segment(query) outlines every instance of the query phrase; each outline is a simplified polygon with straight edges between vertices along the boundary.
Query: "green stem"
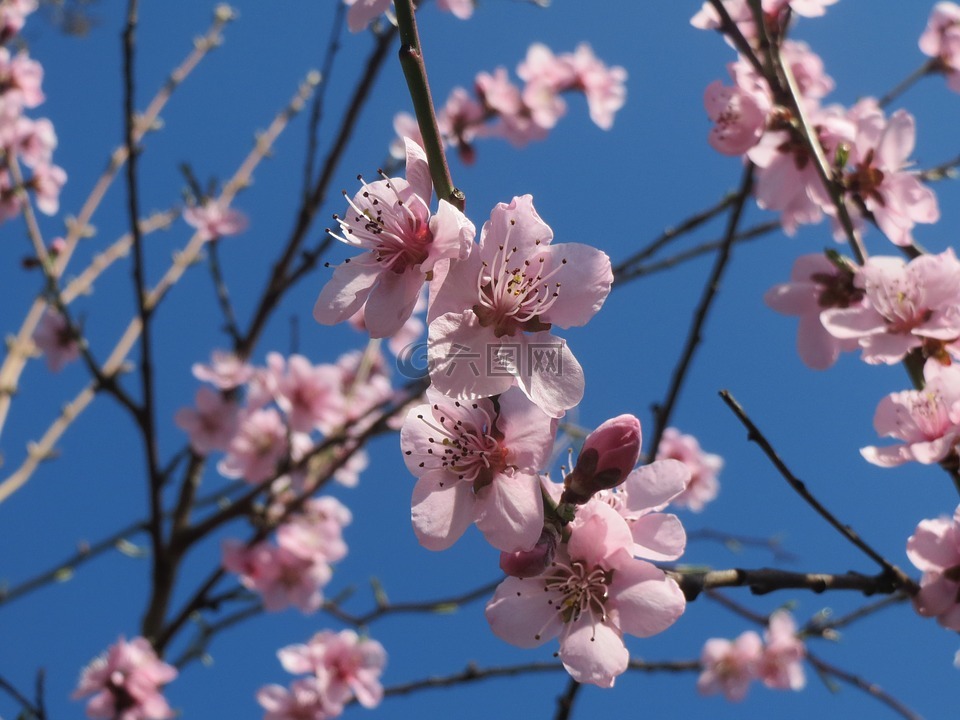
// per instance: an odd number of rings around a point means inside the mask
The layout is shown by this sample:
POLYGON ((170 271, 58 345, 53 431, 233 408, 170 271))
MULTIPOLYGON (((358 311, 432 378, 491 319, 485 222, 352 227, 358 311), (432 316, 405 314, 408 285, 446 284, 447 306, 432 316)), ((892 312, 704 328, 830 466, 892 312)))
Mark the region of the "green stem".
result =
POLYGON ((396 17, 401 41, 399 53, 400 63, 408 86, 428 160, 431 176, 438 199, 445 199, 463 212, 465 205, 465 195, 453 185, 447 162, 430 91, 415 19, 414 0, 395 0, 396 17))

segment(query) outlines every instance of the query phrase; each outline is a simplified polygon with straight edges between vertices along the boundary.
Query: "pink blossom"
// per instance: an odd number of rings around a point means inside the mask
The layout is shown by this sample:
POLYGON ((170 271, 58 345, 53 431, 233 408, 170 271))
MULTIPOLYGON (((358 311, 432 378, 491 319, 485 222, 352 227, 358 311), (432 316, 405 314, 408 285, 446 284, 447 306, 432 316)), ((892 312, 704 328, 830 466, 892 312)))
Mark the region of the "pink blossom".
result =
POLYGON ((471 164, 475 159, 475 152, 471 144, 476 137, 487 117, 486 111, 481 104, 471 97, 467 90, 461 87, 457 87, 452 90, 445 104, 438 112, 438 124, 444 140, 457 148, 462 161, 467 164, 471 164))
POLYGON ((0 124, 0 144, 14 151, 26 166, 32 168, 51 164, 53 152, 57 145, 57 137, 53 125, 50 120, 43 118, 33 120, 24 116, 19 116, 14 123, 0 124))
POLYGON ((915 122, 913 116, 903 110, 897 110, 888 120, 876 101, 868 98, 859 102, 850 112, 849 117, 856 123, 856 134, 850 147, 849 169, 843 178, 848 191, 858 197, 889 240, 900 247, 913 245, 912 229, 915 223, 936 223, 939 219, 939 209, 935 193, 909 170, 909 158, 915 143, 915 122))
POLYGON ((542 575, 529 578, 509 577, 500 585, 486 608, 486 617, 494 633, 507 642, 525 648, 537 647, 555 636, 560 638, 559 656, 568 672, 578 682, 610 687, 627 666, 630 657, 623 641, 624 634, 646 637, 663 631, 675 622, 685 609, 685 599, 677 584, 654 565, 630 556, 633 540, 626 520, 607 504, 595 501, 581 507, 570 526, 570 540, 559 548, 551 565, 542 575))
POLYGON ((431 387, 426 392, 427 403, 410 410, 401 430, 401 446, 408 469, 418 478, 412 497, 412 523, 420 543, 432 551, 449 548, 473 522, 494 547, 506 552, 531 549, 537 541, 543 527, 543 511, 538 470, 548 462, 556 424, 517 389, 506 390, 499 398, 499 413, 490 400, 483 398, 465 404, 445 397, 431 387))
POLYGON ((960 6, 952 2, 938 2, 931 11, 927 26, 919 39, 919 47, 923 53, 939 61, 940 69, 946 74, 948 87, 955 92, 960 92, 960 6))
POLYGON ((960 264, 951 248, 938 255, 922 255, 907 263, 900 257, 872 256, 858 269, 853 284, 864 291, 866 302, 862 305, 845 308, 834 308, 823 311, 821 319, 826 329, 837 339, 856 339, 861 347, 863 360, 871 364, 894 364, 902 360, 906 353, 931 341, 946 343, 960 338, 960 264))
POLYGON ((604 422, 586 437, 574 467, 564 480, 564 491, 560 502, 579 504, 587 502, 596 492, 612 488, 623 482, 639 460, 642 433, 639 420, 634 415, 624 414, 604 422))
POLYGON ((607 130, 612 126, 615 113, 624 105, 626 98, 626 87, 627 71, 621 66, 608 67, 596 57, 588 44, 582 42, 569 57, 576 79, 575 87, 583 90, 587 101, 590 116, 594 123, 602 129, 607 130))
POLYGON ((674 459, 684 464, 690 473, 690 479, 684 490, 669 502, 673 505, 687 508, 694 512, 700 512, 707 503, 715 499, 719 490, 718 474, 723 466, 723 460, 719 455, 703 452, 697 439, 693 435, 682 434, 675 428, 665 428, 656 456, 657 460, 674 459))
POLYGON ((841 351, 849 351, 857 348, 856 339, 850 338, 841 340, 828 332, 821 320, 821 312, 831 308, 861 308, 864 304, 864 291, 854 285, 854 271, 845 266, 841 267, 822 254, 812 254, 799 257, 794 264, 791 274, 791 281, 771 288, 764 296, 765 303, 774 310, 783 314, 799 316, 797 347, 801 359, 808 367, 820 370, 829 368, 835 363, 841 351))
POLYGON ((196 363, 191 368, 194 377, 201 381, 210 383, 221 390, 231 390, 248 382, 254 376, 254 368, 244 360, 229 352, 214 350, 211 356, 211 365, 196 363))
POLYGON ((23 207, 23 195, 18 192, 14 192, 12 180, 8 171, 4 168, 0 168, 0 222, 10 219, 19 215, 23 207))
POLYGON ((6 112, 17 112, 22 108, 35 108, 44 102, 45 98, 41 88, 43 76, 43 69, 40 63, 34 60, 30 59, 26 51, 22 51, 11 57, 9 50, 4 47, 0 47, 0 87, 2 87, 2 102, 6 112))
POLYGON ((281 663, 288 672, 295 674, 314 674, 323 686, 323 692, 333 705, 343 705, 353 697, 366 708, 375 708, 384 696, 380 678, 386 662, 386 652, 380 643, 369 638, 361 638, 353 630, 344 630, 338 633, 324 631, 316 634, 305 644, 287 646, 277 652, 281 663))
POLYGON ((755 632, 749 631, 743 633, 734 641, 718 638, 712 638, 706 641, 701 654, 701 662, 704 668, 697 682, 697 689, 701 694, 708 695, 722 692, 728 700, 738 702, 745 698, 750 682, 757 678, 758 667, 763 649, 761 637, 755 632))
POLYGON ((874 426, 880 437, 892 437, 903 443, 884 447, 866 447, 861 450, 863 457, 871 463, 884 467, 893 467, 912 460, 926 465, 939 462, 955 451, 955 447, 960 439, 960 366, 955 364, 945 367, 932 358, 924 366, 924 389, 892 393, 880 401, 874 417, 874 426))
POLYGON ((351 32, 359 32, 365 29, 373 20, 389 10, 391 5, 391 0, 343 0, 346 5, 350 8, 347 14, 347 21, 348 27, 351 32))
POLYGON ((405 160, 406 156, 406 139, 408 138, 422 147, 424 143, 422 137, 417 119, 409 113, 405 112, 399 112, 394 116, 393 127, 396 137, 390 146, 390 156, 396 160, 405 160))
MULTIPOLYGON (((747 158, 757 166, 754 192, 757 203, 761 208, 779 212, 784 232, 793 236, 799 225, 819 222, 823 215, 824 193, 815 163, 805 144, 788 125, 776 124, 765 133, 758 144, 747 151, 747 158)), ((837 148, 852 142, 855 127, 840 107, 813 108, 810 112, 812 123, 829 162, 834 162, 837 148)))
POLYGON ((547 414, 557 418, 580 401, 584 387, 582 370, 565 342, 551 333, 553 324, 563 328, 584 325, 601 307, 612 285, 612 272, 608 255, 587 245, 572 243, 552 245, 553 233, 535 211, 531 195, 514 198, 510 204, 498 204, 483 227, 479 247, 467 259, 452 263, 446 276, 434 279, 440 289, 434 294, 428 313, 428 354, 431 382, 446 396, 469 400, 500 394, 516 383, 547 414))
POLYGON ((363 351, 348 352, 338 358, 336 365, 341 374, 340 379, 340 390, 344 400, 344 415, 340 423, 354 422, 353 429, 359 432, 365 427, 365 423, 375 419, 376 415, 370 415, 371 410, 391 398, 393 393, 388 374, 389 368, 386 359, 380 347, 369 347, 363 351))
POLYGON ((36 203, 38 210, 47 215, 55 215, 59 209, 59 194, 67 179, 67 174, 61 167, 51 164, 42 163, 33 168, 33 176, 29 182, 35 193, 36 203))
POLYGON ((215 450, 226 450, 237 431, 239 410, 236 402, 206 387, 200 387, 195 396, 196 409, 182 408, 175 414, 174 421, 177 426, 188 433, 191 447, 199 455, 206 455, 215 450))
POLYGON ((177 677, 177 669, 162 661, 145 638, 137 637, 128 642, 122 637, 105 652, 83 669, 77 688, 70 697, 77 699, 93 694, 86 706, 87 717, 109 720, 162 720, 175 717, 176 713, 170 707, 159 689, 177 677))
MULTIPOLYGON (((391 9, 392 0, 342 0, 350 8, 347 15, 348 28, 355 33, 364 30, 373 20, 391 9)), ((459 19, 466 20, 471 17, 474 9, 474 0, 437 0, 437 7, 444 11, 449 12, 459 19)))
POLYGON ((520 89, 511 82, 506 69, 500 66, 493 74, 482 72, 477 75, 475 81, 476 92, 486 110, 485 115, 489 114, 498 119, 492 128, 477 128, 485 135, 500 135, 517 147, 522 147, 530 142, 543 139, 565 111, 565 105, 550 88, 542 85, 530 87, 529 91, 522 94, 520 89), (525 98, 533 102, 533 107, 526 104, 525 98))
POLYGON ((268 367, 273 376, 272 381, 276 402, 285 415, 290 428, 294 431, 308 433, 316 427, 325 433, 331 432, 342 420, 344 413, 344 400, 340 389, 342 373, 335 365, 327 364, 314 366, 305 356, 294 354, 285 360, 279 353, 269 353, 268 358, 268 367))
POLYGON ((202 204, 189 206, 183 212, 183 219, 190 225, 196 229, 201 239, 205 241, 210 241, 243 232, 248 227, 248 219, 245 214, 235 208, 225 207, 218 201, 209 201, 202 204))
POLYGON ((315 677, 295 680, 288 689, 276 684, 266 685, 258 691, 256 697, 259 704, 266 710, 263 720, 328 720, 341 714, 343 709, 342 704, 332 702, 325 690, 326 682, 315 677))
MULTIPOLYGON (((819 17, 825 14, 825 8, 836 3, 839 0, 762 0, 761 6, 768 22, 775 22, 780 12, 789 6, 795 14, 806 17, 819 17)), ((746 38, 751 41, 757 34, 753 15, 747 0, 723 0, 723 5, 746 38)), ((699 29, 718 30, 721 26, 720 17, 710 2, 704 2, 700 10, 691 19, 691 25, 699 29)))
POLYGON ((229 444, 227 455, 218 463, 217 470, 227 478, 242 478, 249 483, 258 483, 269 478, 277 472, 279 463, 288 453, 287 429, 279 413, 272 408, 249 411, 241 418, 238 431, 229 444))
POLYGON ((332 572, 328 564, 304 557, 286 548, 262 542, 249 547, 237 540, 226 540, 222 547, 222 564, 225 569, 238 574, 243 586, 259 594, 266 611, 281 611, 292 604, 306 614, 314 612, 322 605, 323 599, 321 589, 329 582, 332 572))
POLYGON ((678 559, 684 553, 686 542, 686 533, 679 519, 674 514, 660 512, 686 488, 690 481, 690 471, 682 462, 666 458, 634 469, 622 484, 612 491, 602 491, 593 496, 598 500, 608 504, 627 521, 633 540, 631 551, 634 556, 654 561, 669 561, 678 559))
MULTIPOLYGON (((388 338, 387 346, 391 353, 400 359, 421 336, 426 328, 422 319, 418 315, 425 313, 427 306, 426 293, 421 290, 411 316, 396 333, 388 338)), ((367 332, 364 309, 362 308, 349 319, 349 323, 356 329, 362 332, 367 332)))
POLYGON ((501 552, 499 565, 506 575, 522 578, 533 577, 542 574, 553 562, 561 537, 560 530, 552 524, 546 523, 536 544, 531 549, 512 552, 501 552))
POLYGON ((758 676, 768 688, 800 690, 805 686, 805 677, 802 661, 806 654, 805 645, 796 635, 796 624, 788 611, 778 610, 770 616, 765 634, 765 645, 757 667, 758 676))
POLYGON ((25 17, 37 9, 38 5, 37 0, 7 0, 0 3, 0 42, 4 42, 21 31, 25 23, 25 17))
POLYGON ((941 625, 955 631, 960 631, 960 570, 960 506, 951 518, 943 516, 935 519, 925 519, 919 523, 913 535, 908 539, 906 552, 911 562, 923 573, 920 583, 920 590, 913 599, 915 609, 923 616, 936 618, 941 625))
POLYGON ((48 306, 45 311, 33 335, 33 341, 45 358, 48 369, 53 372, 58 372, 67 364, 77 359, 80 355, 80 346, 74 330, 70 327, 65 317, 57 310, 48 306))
POLYGON ((436 261, 448 258, 463 258, 470 252, 475 231, 473 224, 449 202, 441 198, 437 214, 431 215, 429 208, 432 186, 426 155, 420 146, 411 141, 407 143, 407 179, 384 179, 367 185, 352 199, 346 218, 337 218, 343 234, 337 239, 366 251, 338 266, 332 278, 322 290, 314 308, 314 319, 323 324, 334 324, 347 319, 364 306, 366 323, 372 337, 388 337, 396 333, 411 316, 422 286, 432 272, 436 261))
POLYGON ((745 91, 738 86, 724 86, 718 79, 708 86, 704 95, 704 106, 710 120, 715 123, 708 136, 708 143, 717 151, 726 155, 739 156, 758 143, 765 129, 768 109, 765 95, 758 96, 745 91))
POLYGON ((541 43, 534 43, 529 46, 526 57, 518 66, 516 71, 519 78, 528 84, 533 84, 549 88, 555 93, 573 87, 577 81, 577 76, 573 66, 568 56, 556 56, 549 47, 541 43))
POLYGON ((461 20, 468 20, 472 15, 474 10, 475 0, 437 0, 437 7, 442 10, 449 12, 461 20))
POLYGON ((292 515, 277 529, 277 544, 302 558, 318 563, 331 563, 338 562, 346 557, 348 549, 343 537, 343 528, 352 522, 352 512, 332 495, 308 500, 304 505, 302 511, 292 515))

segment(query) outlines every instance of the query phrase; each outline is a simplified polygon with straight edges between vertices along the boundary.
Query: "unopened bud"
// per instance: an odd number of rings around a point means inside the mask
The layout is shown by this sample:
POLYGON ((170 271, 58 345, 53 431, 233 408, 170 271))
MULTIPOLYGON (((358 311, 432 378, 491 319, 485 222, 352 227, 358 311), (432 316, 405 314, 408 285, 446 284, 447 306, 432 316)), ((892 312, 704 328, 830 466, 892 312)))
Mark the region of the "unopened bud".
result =
POLYGON ((561 497, 561 503, 584 504, 597 492, 615 487, 623 482, 638 462, 642 439, 640 422, 634 415, 625 414, 606 421, 587 436, 574 468, 564 479, 564 491, 561 497))
POLYGON ((539 576, 552 563, 560 537, 559 531, 553 525, 546 525, 537 543, 530 551, 501 552, 500 561, 500 568, 508 575, 520 578, 525 578, 539 576))

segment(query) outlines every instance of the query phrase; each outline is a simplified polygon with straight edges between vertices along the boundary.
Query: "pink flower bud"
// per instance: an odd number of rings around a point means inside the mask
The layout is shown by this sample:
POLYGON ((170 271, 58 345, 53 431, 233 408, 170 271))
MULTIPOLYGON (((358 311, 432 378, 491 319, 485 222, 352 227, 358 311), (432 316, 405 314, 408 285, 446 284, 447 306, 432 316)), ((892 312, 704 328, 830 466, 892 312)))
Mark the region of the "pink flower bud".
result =
POLYGON ((537 543, 531 550, 511 552, 501 552, 500 561, 500 567, 507 575, 520 578, 526 578, 538 576, 552 563, 557 545, 560 539, 560 532, 553 526, 548 524, 543 530, 537 543))
POLYGON ((560 501, 564 503, 583 504, 596 492, 615 487, 624 481, 639 460, 642 435, 639 420, 633 415, 625 414, 606 421, 588 435, 572 472, 565 477, 564 484, 565 488, 560 501))

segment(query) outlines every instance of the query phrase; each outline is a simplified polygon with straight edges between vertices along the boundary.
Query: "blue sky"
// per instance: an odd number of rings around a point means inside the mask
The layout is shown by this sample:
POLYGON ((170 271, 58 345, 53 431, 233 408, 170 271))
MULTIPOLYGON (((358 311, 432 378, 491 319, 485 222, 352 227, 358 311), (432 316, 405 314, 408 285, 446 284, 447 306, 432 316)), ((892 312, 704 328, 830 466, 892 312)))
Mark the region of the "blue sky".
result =
MULTIPOLYGON (((740 164, 709 149, 701 93, 735 56, 719 38, 688 26, 700 3, 563 2, 546 9, 513 0, 484 0, 468 23, 425 7, 419 27, 435 99, 499 64, 513 70, 535 40, 563 53, 589 41, 598 57, 629 70, 627 103, 608 133, 591 125, 582 98, 570 98, 569 111, 547 141, 519 150, 495 140, 479 143, 476 165, 451 164, 454 181, 467 194, 467 214, 480 226, 495 203, 529 192, 558 240, 594 244, 617 261, 692 213, 709 206, 740 181, 740 164)), ((909 385, 903 369, 868 367, 851 354, 826 373, 808 370, 795 355, 795 323, 764 308, 763 292, 787 278, 795 256, 834 245, 823 224, 789 238, 777 233, 737 248, 673 421, 726 460, 720 497, 701 515, 681 514, 688 527, 780 538, 797 559, 787 570, 873 573, 876 569, 792 493, 716 395, 726 387, 740 400, 789 465, 833 511, 893 562, 908 567, 904 545, 919 520, 953 512, 957 499, 947 476, 935 468, 878 469, 863 462, 857 449, 876 441, 871 419, 880 397, 909 385)), ((189 162, 200 180, 228 177, 307 72, 322 63, 334 0, 240 1, 224 42, 177 91, 141 158, 142 208, 163 209, 181 203, 181 162, 189 162)), ((0 576, 13 585, 141 516, 146 505, 138 434, 115 403, 103 397, 68 434, 26 488, 0 507, 0 576)), ((46 669, 50 717, 79 717, 83 708, 67 699, 81 667, 121 634, 137 635, 149 562, 114 552, 82 568, 72 579, 0 608, 0 675, 27 690, 40 666, 46 669)), ((566 335, 586 374, 587 393, 575 419, 587 427, 624 412, 635 412, 652 433, 651 404, 662 399, 711 263, 705 258, 616 288, 593 322, 566 335)), ((409 525, 410 476, 402 464, 395 435, 377 439, 359 488, 335 490, 356 518, 345 534, 351 553, 336 569, 327 594, 356 589, 346 607, 360 613, 373 606, 368 580, 375 576, 393 601, 427 600, 464 592, 498 577, 497 555, 473 532, 441 555, 418 547, 409 525)), ((55 160, 69 172, 60 217, 43 219, 44 234, 53 238, 82 202, 122 135, 120 40, 125 2, 101 0, 92 7, 97 23, 87 38, 67 38, 36 17, 25 31, 32 55, 44 64, 47 101, 35 114, 52 118, 60 138, 55 160)), ((878 683, 926 717, 947 717, 960 698, 953 656, 958 638, 900 605, 848 628, 836 643, 812 642, 819 657, 878 683)), ((861 96, 883 94, 924 61, 916 45, 930 7, 922 3, 868 3, 842 0, 821 20, 800 20, 795 33, 821 55, 838 88, 827 100, 850 105, 861 96)), ((188 717, 260 717, 253 695, 260 684, 289 681, 273 653, 338 623, 331 617, 290 612, 259 617, 212 643, 210 665, 192 664, 168 690, 170 702, 188 717)), ((811 671, 803 694, 753 689, 743 706, 694 694, 695 676, 623 676, 613 691, 585 688, 574 716, 636 712, 661 717, 681 716, 809 718, 813 711, 835 716, 894 717, 888 710, 849 686, 833 694, 811 671)), ((522 652, 492 637, 478 602, 451 614, 389 617, 368 628, 389 652, 386 686, 463 669, 549 659, 556 646, 522 652)), ((306 123, 297 118, 235 204, 251 216, 249 232, 222 243, 225 269, 243 325, 266 281, 270 258, 289 231, 300 190, 306 123)), ((157 319, 160 449, 168 457, 184 439, 170 421, 176 409, 190 403, 197 386, 189 367, 226 344, 208 275, 195 267, 163 305, 157 319)), ((498 680, 385 701, 377 717, 549 717, 567 678, 558 674, 498 680)), ((136 84, 141 108, 208 23, 213 4, 172 0, 142 4, 136 84)), ((27 369, 1 442, 0 480, 87 378, 79 364, 54 377, 36 362, 27 369)), ((399 65, 391 57, 375 86, 332 188, 354 191, 358 172, 372 178, 385 159, 395 112, 410 108, 399 65)), ((328 362, 362 341, 351 329, 316 327, 309 314, 326 272, 320 269, 290 293, 252 359, 291 347, 291 318, 298 318, 299 350, 317 362, 328 362)), ((918 117, 917 164, 927 167, 955 156, 959 98, 936 76, 923 81, 897 102, 918 117)), ((634 656, 651 660, 696 658, 706 637, 734 637, 750 626, 718 605, 699 599, 670 632, 628 645, 634 656)), ((105 275, 78 306, 97 356, 104 357, 132 312, 128 265, 105 275)), ((19 267, 28 247, 19 222, 0 227, 0 318, 4 334, 14 331, 41 281, 19 267)), ((338 121, 372 40, 345 35, 326 93, 324 140, 338 121)), ((851 595, 784 592, 760 598, 734 590, 729 594, 760 614, 791 602, 801 623, 826 607, 843 614, 866 601, 851 595)), ((917 231, 919 241, 935 251, 954 244, 960 215, 955 184, 937 184, 942 221, 917 231)), ((126 227, 124 196, 117 184, 94 219, 98 235, 82 245, 76 261, 87 260, 126 227)), ((761 567, 775 562, 764 550, 738 553, 700 542, 690 545, 684 561, 716 567, 761 567)), ((149 277, 155 281, 191 230, 182 222, 148 240, 149 277)), ((179 602, 219 557, 213 542, 186 562, 179 602)), ((320 239, 327 216, 344 208, 335 190, 310 237, 320 239)), ((721 236, 722 218, 683 242, 682 247, 721 236)), ((15 704, 0 694, 0 717, 15 718, 15 704)), ((876 231, 866 237, 873 252, 888 252, 876 231)), ((771 219, 751 205, 746 223, 771 219)), ((212 470, 204 487, 223 487, 212 470)), ((334 247, 332 263, 348 255, 334 247)))

